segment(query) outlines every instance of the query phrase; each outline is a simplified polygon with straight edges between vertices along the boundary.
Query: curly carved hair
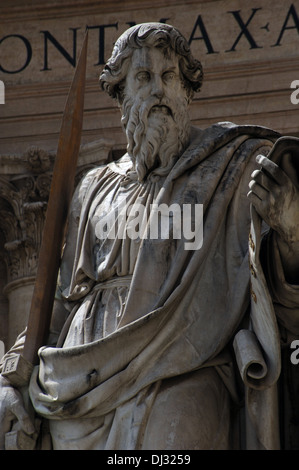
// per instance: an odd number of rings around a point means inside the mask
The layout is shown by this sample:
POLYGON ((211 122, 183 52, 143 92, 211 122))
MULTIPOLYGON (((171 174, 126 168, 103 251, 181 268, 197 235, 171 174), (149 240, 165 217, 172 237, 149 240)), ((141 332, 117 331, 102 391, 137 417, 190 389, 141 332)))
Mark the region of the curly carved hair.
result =
POLYGON ((201 88, 203 77, 202 64, 192 56, 189 45, 186 40, 177 29, 170 25, 162 23, 144 23, 132 27, 123 33, 116 42, 111 56, 103 70, 100 76, 100 82, 102 89, 108 93, 113 98, 117 99, 121 105, 123 101, 123 97, 124 84, 133 51, 137 48, 148 47, 156 47, 160 49, 167 55, 170 47, 179 58, 179 66, 182 82, 187 92, 189 100, 192 99, 194 92, 198 92, 201 88))

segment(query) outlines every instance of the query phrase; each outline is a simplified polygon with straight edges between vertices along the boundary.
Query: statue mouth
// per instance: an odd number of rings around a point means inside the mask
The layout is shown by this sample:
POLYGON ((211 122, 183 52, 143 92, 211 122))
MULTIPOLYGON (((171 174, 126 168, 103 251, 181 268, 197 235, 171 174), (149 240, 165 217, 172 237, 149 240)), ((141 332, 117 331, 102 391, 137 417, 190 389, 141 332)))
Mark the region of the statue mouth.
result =
POLYGON ((157 113, 159 112, 165 114, 163 115, 167 115, 172 116, 172 112, 170 108, 168 106, 164 105, 155 105, 151 108, 150 113, 157 113))

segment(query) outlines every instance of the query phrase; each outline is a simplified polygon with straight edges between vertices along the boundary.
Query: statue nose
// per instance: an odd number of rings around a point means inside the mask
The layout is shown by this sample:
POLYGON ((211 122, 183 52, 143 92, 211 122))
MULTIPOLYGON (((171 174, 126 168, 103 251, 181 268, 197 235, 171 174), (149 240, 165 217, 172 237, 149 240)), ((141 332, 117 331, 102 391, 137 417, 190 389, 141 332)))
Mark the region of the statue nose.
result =
POLYGON ((161 78, 156 76, 152 87, 152 94, 158 98, 159 99, 161 99, 162 98, 164 94, 163 83, 161 78))

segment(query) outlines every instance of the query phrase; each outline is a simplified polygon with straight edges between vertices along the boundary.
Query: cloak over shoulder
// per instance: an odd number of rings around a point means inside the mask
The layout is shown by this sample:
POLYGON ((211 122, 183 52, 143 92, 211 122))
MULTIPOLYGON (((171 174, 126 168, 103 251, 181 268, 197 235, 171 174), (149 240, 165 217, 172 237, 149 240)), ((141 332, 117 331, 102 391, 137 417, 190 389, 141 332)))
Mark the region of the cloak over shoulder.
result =
MULTIPOLYGON (((37 412, 49 419, 65 419, 102 416, 129 400, 145 387, 165 378, 179 375, 209 365, 226 363, 225 348, 232 339, 250 305, 250 272, 248 262, 248 238, 250 227, 249 203, 246 196, 251 174, 255 166, 254 155, 270 150, 278 135, 269 129, 252 126, 236 126, 230 123, 221 123, 202 131, 196 130, 190 145, 174 166, 162 186, 155 200, 156 204, 203 204, 203 243, 201 248, 193 251, 184 249, 185 239, 156 239, 144 238, 141 242, 133 272, 126 304, 118 329, 105 337, 87 344, 60 348, 44 347, 39 350, 40 363, 32 377, 30 388, 31 399, 37 412)), ((93 177, 85 192, 76 242, 74 264, 67 288, 68 296, 80 290, 80 282, 88 277, 93 287, 102 282, 97 276, 91 255, 93 246, 87 246, 86 241, 91 244, 94 236, 88 229, 89 212, 95 196, 101 193, 103 175, 106 170, 93 171, 93 177)), ((261 386, 268 386, 277 379, 279 368, 277 361, 269 360, 270 369, 261 386)), ((271 314, 268 335, 272 336, 272 346, 267 353, 275 352, 279 343, 276 322, 271 314)), ((110 166, 109 171, 115 172, 115 182, 122 180, 126 175, 110 166)), ((77 301, 82 303, 86 297, 82 295, 77 301)))

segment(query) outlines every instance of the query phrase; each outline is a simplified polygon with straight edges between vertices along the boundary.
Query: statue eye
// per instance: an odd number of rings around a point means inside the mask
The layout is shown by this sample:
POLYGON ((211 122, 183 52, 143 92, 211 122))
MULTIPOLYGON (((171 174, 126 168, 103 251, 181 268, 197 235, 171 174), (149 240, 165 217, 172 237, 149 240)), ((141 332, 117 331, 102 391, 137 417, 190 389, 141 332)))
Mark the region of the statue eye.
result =
POLYGON ((138 81, 143 82, 148 82, 150 79, 150 73, 146 71, 141 71, 137 73, 136 77, 138 81))
POLYGON ((163 79, 165 82, 169 82, 173 80, 175 77, 175 72, 171 71, 168 71, 163 74, 163 79))

